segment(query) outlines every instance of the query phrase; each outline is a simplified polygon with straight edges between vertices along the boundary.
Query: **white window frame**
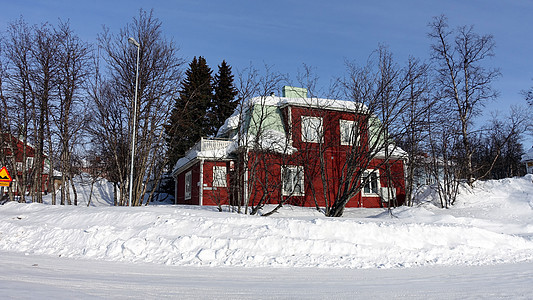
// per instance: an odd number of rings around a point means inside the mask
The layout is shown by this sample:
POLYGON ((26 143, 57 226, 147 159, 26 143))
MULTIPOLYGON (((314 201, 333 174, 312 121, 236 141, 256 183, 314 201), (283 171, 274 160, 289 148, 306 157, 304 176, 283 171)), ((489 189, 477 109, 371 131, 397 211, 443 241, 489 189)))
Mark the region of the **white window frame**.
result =
POLYGON ((393 187, 381 187, 380 190, 380 196, 383 202, 388 202, 396 198, 396 189, 393 187))
POLYGON ((26 160, 26 169, 29 170, 33 167, 34 158, 32 157, 27 157, 26 160))
POLYGON ((303 116, 301 118, 301 136, 303 142, 318 143, 323 143, 323 117, 303 116))
POLYGON ((358 122, 350 120, 340 119, 339 121, 340 137, 340 141, 341 145, 353 146, 355 141, 355 145, 358 146, 360 145, 360 138, 358 126, 358 122))
POLYGON ((185 177, 184 184, 185 185, 184 190, 184 199, 186 200, 190 200, 192 197, 192 171, 189 171, 185 173, 185 177))
POLYGON ((282 166, 281 170, 282 192, 282 196, 305 196, 304 173, 304 166, 282 166), (285 179, 288 171, 291 177, 290 179, 290 186, 287 186, 287 182, 285 179), (295 187, 298 185, 301 187, 299 192, 295 191, 295 187))
POLYGON ((227 187, 227 170, 226 166, 213 166, 213 187, 227 187))
POLYGON ((365 170, 361 179, 361 184, 363 185, 362 189, 362 193, 364 197, 380 197, 379 193, 380 193, 381 188, 380 181, 380 174, 378 169, 368 169, 366 170, 365 170), (366 193, 366 189, 368 185, 372 183, 373 179, 365 184, 364 182, 367 176, 371 175, 369 176, 375 176, 376 186, 375 193, 372 189, 370 185, 370 191, 366 193))

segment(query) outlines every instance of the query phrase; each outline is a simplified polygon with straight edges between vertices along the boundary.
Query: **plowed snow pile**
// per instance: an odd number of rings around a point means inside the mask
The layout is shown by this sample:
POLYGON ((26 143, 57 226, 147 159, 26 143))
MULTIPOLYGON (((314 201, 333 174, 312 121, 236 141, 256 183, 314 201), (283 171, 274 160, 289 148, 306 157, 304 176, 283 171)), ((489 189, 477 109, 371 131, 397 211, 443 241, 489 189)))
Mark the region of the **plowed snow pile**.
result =
POLYGON ((217 212, 214 208, 165 205, 129 208, 108 206, 105 199, 92 199, 96 206, 55 206, 43 204, 8 203, 0 207, 0 250, 5 251, 76 258, 196 266, 240 266, 373 268, 390 268, 429 265, 473 265, 515 262, 533 260, 533 176, 496 181, 478 182, 474 189, 462 189, 457 203, 451 209, 441 209, 432 204, 437 197, 428 191, 425 203, 414 207, 396 208, 391 215, 384 209, 348 209, 343 218, 327 218, 312 208, 287 207, 275 216, 266 217, 241 215, 228 212, 217 212))

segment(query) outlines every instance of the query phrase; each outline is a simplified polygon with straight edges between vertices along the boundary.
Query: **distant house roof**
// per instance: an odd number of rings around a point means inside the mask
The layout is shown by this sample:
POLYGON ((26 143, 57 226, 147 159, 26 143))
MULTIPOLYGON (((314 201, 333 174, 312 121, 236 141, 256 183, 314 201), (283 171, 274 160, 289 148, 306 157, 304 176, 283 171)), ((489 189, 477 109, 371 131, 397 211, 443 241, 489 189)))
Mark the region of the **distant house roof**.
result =
POLYGON ((522 160, 522 162, 533 161, 533 147, 528 150, 530 151, 528 151, 523 155, 522 156, 521 162, 522 160))

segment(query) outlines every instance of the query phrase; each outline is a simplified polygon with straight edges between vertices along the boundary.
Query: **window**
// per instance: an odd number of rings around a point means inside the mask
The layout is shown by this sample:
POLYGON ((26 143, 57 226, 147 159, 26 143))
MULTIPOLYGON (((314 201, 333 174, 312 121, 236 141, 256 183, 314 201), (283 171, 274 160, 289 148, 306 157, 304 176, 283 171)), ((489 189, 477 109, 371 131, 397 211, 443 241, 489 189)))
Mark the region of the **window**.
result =
POLYGON ((33 166, 33 162, 34 158, 32 157, 27 157, 26 162, 26 167, 28 170, 32 168, 33 166))
POLYGON ((363 189, 363 196, 379 196, 380 187, 379 176, 379 170, 367 170, 363 173, 362 182, 364 184, 363 189))
POLYGON ((302 135, 302 141, 307 142, 311 142, 318 143, 322 142, 323 130, 322 118, 319 117, 303 116, 301 117, 302 135))
POLYGON ((387 187, 381 187, 380 190, 380 196, 383 202, 388 202, 391 200, 395 199, 396 195, 396 190, 395 188, 387 187))
POLYGON ((226 166, 214 166, 213 169, 213 187, 226 187, 227 185, 227 175, 226 177, 227 171, 226 166))
POLYGON ((22 165, 23 167, 22 162, 16 162, 16 167, 17 171, 22 171, 22 165))
POLYGON ((355 145, 359 145, 359 140, 358 123, 354 121, 346 120, 342 120, 341 118, 340 123, 340 139, 341 145, 348 145, 352 146, 355 145))
POLYGON ((187 200, 191 199, 192 183, 192 171, 188 171, 185 175, 185 200, 187 200))
POLYGON ((282 194, 285 196, 304 196, 304 171, 303 166, 283 166, 282 169, 282 194))

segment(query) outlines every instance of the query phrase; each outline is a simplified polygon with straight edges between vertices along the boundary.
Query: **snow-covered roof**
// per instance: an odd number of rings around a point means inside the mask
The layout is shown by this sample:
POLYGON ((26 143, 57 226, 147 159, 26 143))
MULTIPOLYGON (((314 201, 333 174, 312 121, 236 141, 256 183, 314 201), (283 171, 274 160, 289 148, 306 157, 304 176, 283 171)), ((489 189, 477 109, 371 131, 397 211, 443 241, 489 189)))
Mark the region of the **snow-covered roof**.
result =
MULTIPOLYGON (((388 147, 388 153, 387 153, 390 158, 405 159, 409 158, 407 152, 402 149, 394 144, 390 144, 388 147)), ((383 149, 376 153, 376 157, 378 158, 382 157, 386 157, 385 149, 383 149)))
POLYGON ((198 143, 187 152, 185 156, 179 159, 176 163, 173 168, 173 173, 175 173, 181 168, 185 166, 190 162, 196 159, 223 159, 228 158, 233 151, 234 147, 234 141, 229 140, 209 139, 202 139, 198 143))
POLYGON ((530 151, 527 151, 523 156, 522 154, 522 158, 521 161, 523 162, 532 161, 533 159, 533 147, 528 150, 530 151))
POLYGON ((321 98, 294 98, 271 96, 266 97, 255 97, 250 99, 248 103, 257 104, 270 105, 282 107, 287 106, 300 106, 324 109, 332 110, 351 111, 365 113, 369 112, 368 111, 367 107, 363 104, 345 100, 340 100, 321 98))
POLYGON ((241 106, 237 107, 233 114, 225 122, 219 129, 217 133, 217 137, 223 135, 232 130, 237 129, 240 123, 240 116, 255 105, 275 106, 280 107, 293 106, 317 108, 330 110, 343 111, 348 111, 362 113, 368 113, 367 107, 363 104, 351 101, 320 98, 295 98, 272 96, 265 96, 261 97, 254 97, 243 103, 244 107, 241 106))

